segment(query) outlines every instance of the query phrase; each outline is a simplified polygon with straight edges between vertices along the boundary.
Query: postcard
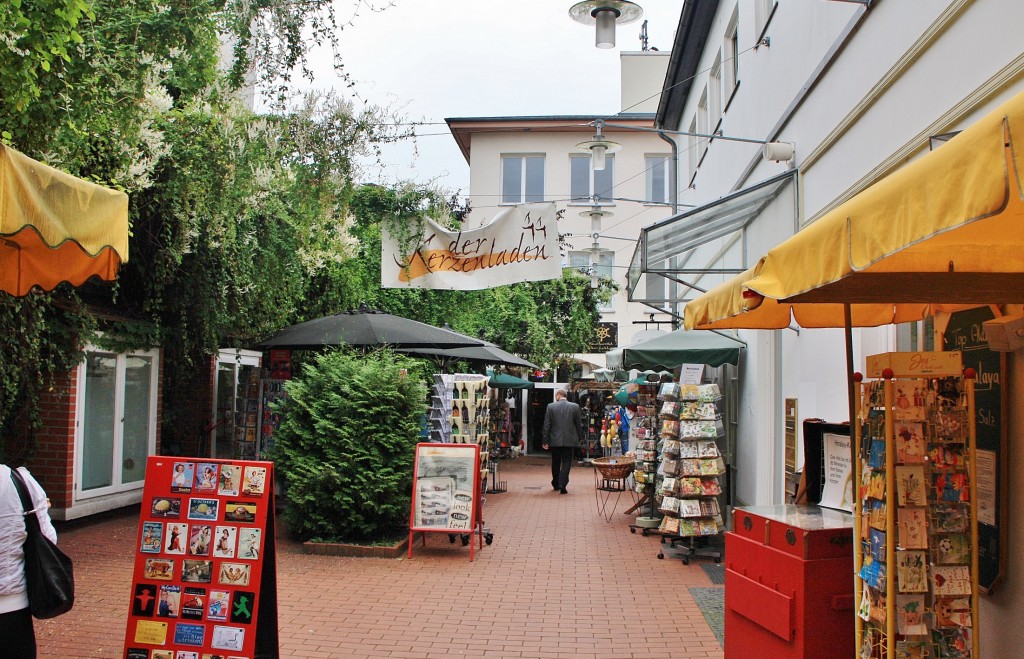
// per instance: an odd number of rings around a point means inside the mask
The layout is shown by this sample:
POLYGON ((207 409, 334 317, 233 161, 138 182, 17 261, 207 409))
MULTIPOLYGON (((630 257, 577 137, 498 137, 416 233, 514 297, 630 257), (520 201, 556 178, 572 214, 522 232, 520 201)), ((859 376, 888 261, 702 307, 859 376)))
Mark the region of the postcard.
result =
POLYGON ((923 432, 923 424, 919 422, 897 422, 895 426, 897 454, 897 461, 904 464, 924 463, 925 455, 925 442, 923 432))
POLYGON ((260 552, 261 530, 257 528, 244 528, 240 530, 238 545, 238 559, 255 560, 259 558, 260 552))
POLYGON ((182 581, 194 583, 209 583, 212 581, 213 567, 213 562, 209 560, 185 559, 182 568, 182 581))
POLYGON ((229 650, 242 650, 244 644, 245 632, 244 628, 215 625, 213 631, 211 646, 216 649, 229 650))
POLYGON ((970 597, 937 597, 934 606, 935 627, 973 627, 973 621, 970 597))
POLYGON ((217 520, 219 500, 214 498, 190 498, 189 502, 188 519, 213 521, 217 520))
POLYGON ((209 556, 210 552, 210 546, 213 532, 211 525, 197 525, 191 527, 189 541, 189 554, 195 556, 209 556))
POLYGON ((922 380, 895 380, 895 396, 894 417, 897 422, 914 421, 924 421, 926 417, 927 393, 926 383, 922 380))
POLYGON ((220 468, 220 472, 218 484, 218 494, 222 496, 238 496, 242 474, 242 466, 233 464, 223 464, 220 468))
POLYGON ((925 635, 929 633, 929 629, 925 619, 925 596, 918 594, 899 594, 897 598, 897 625, 898 633, 902 635, 925 635))
POLYGON ((157 617, 165 617, 174 618, 178 617, 179 612, 181 587, 177 585, 161 585, 159 589, 159 600, 156 613, 157 617))
POLYGON ((871 528, 869 531, 869 538, 870 554, 873 560, 883 562, 886 560, 886 554, 885 533, 877 529, 871 528))
POLYGON ((963 468, 966 464, 963 446, 954 444, 935 444, 928 450, 928 459, 932 464, 932 468, 940 470, 963 468))
POLYGON ((214 543, 213 556, 219 558, 235 558, 237 534, 237 527, 233 526, 217 526, 215 530, 215 538, 214 543))
POLYGON ((923 593, 928 591, 928 581, 927 558, 926 551, 910 551, 897 551, 896 559, 897 567, 898 587, 899 593, 923 593))
POLYGON ((201 620, 205 609, 206 597, 206 588, 192 587, 186 586, 183 590, 180 615, 181 619, 201 620))
POLYGON ((969 562, 971 556, 969 535, 965 533, 952 533, 940 537, 936 545, 936 562, 943 565, 960 564, 965 564, 969 562))
POLYGON ((972 656, 972 629, 964 627, 955 627, 953 628, 941 628, 932 630, 932 641, 937 649, 937 656, 946 659, 966 659, 972 656))
POLYGON ((926 509, 922 508, 899 508, 897 512, 898 516, 899 546, 904 549, 926 549, 928 545, 926 509))
POLYGON ((947 566, 941 566, 935 565, 932 569, 931 581, 932 585, 932 592, 934 596, 968 595, 972 594, 972 587, 969 567, 961 565, 947 566))
POLYGON ((222 590, 211 590, 209 596, 209 603, 207 609, 207 619, 213 621, 226 621, 230 605, 230 591, 222 590))
POLYGON ((168 559, 149 558, 145 560, 143 573, 145 579, 152 580, 173 581, 174 577, 174 560, 168 559))
POLYGON ((171 491, 178 493, 190 493, 192 487, 195 469, 195 465, 191 462, 175 462, 172 468, 171 491))
POLYGON ((251 569, 251 564, 243 563, 235 563, 223 562, 220 566, 218 579, 218 583, 231 586, 245 586, 249 585, 251 569))
POLYGON ((932 486, 936 500, 946 502, 961 503, 970 501, 968 479, 967 474, 959 472, 937 472, 932 474, 932 486))
POLYGON ((166 523, 166 535, 164 545, 164 551, 169 554, 176 554, 180 555, 185 553, 185 547, 188 536, 188 524, 184 523, 166 523))
POLYGON ((175 624, 174 639, 175 645, 186 645, 200 647, 204 645, 205 631, 205 626, 201 624, 179 622, 175 624))
POLYGON ((924 469, 922 465, 896 466, 897 501, 899 506, 925 506, 927 502, 924 474, 924 469))
POLYGON ((932 533, 957 532, 966 532, 968 528, 969 514, 968 506, 960 504, 937 503, 930 508, 930 529, 932 533))
POLYGON ((214 493, 217 489, 219 464, 215 463, 199 463, 196 465, 195 486, 195 491, 201 493, 214 493))
POLYGON ((266 467, 254 466, 245 466, 244 471, 242 485, 242 494, 245 496, 260 496, 264 494, 265 489, 266 467))
POLYGON ((181 497, 154 497, 151 502, 150 511, 151 516, 158 518, 180 518, 181 497))
POLYGON ((963 410, 952 409, 932 411, 931 419, 932 435, 935 441, 940 441, 950 443, 964 443, 966 439, 966 416, 963 410))

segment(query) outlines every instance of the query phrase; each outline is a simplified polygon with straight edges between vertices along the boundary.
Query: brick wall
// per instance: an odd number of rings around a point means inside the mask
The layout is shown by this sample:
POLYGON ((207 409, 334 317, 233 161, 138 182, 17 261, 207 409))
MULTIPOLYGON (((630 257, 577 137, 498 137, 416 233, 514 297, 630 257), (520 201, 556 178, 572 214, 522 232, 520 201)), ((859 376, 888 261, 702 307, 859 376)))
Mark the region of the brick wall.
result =
POLYGON ((41 397, 40 414, 43 427, 35 433, 35 448, 27 462, 28 468, 43 487, 55 507, 70 507, 73 497, 74 477, 75 403, 77 395, 77 375, 79 366, 71 371, 56 378, 53 387, 41 397))

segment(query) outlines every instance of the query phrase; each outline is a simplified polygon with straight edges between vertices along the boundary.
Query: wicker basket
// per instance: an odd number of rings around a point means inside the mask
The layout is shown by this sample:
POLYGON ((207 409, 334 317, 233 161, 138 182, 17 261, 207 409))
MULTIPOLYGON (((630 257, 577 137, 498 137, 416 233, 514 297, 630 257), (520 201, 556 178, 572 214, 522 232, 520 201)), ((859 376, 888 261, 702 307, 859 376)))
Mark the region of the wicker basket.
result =
POLYGON ((594 459, 593 463, 605 480, 618 480, 625 479, 634 470, 635 466, 634 459, 631 457, 615 456, 617 457, 603 457, 594 459))

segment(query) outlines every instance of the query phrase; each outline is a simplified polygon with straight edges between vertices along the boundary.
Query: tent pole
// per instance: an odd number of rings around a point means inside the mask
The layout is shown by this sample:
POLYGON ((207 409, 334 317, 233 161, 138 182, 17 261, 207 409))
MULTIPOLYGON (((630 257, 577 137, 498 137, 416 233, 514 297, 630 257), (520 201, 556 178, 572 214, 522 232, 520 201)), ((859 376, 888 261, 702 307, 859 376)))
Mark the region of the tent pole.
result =
POLYGON ((847 302, 844 305, 844 327, 846 354, 846 362, 848 393, 849 421, 851 428, 851 433, 856 420, 855 397, 855 383, 853 379, 854 371, 853 346, 852 335, 852 315, 851 304, 847 302))

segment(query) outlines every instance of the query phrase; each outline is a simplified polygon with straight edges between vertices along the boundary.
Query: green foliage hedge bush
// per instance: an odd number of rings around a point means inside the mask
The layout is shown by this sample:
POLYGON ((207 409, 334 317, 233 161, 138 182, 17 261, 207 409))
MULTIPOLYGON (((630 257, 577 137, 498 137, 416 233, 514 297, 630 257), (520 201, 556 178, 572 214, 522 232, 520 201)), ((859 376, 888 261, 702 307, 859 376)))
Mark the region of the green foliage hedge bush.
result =
POLYGON ((315 538, 339 542, 365 542, 391 535, 397 527, 408 528, 414 454, 427 408, 425 373, 419 372, 419 362, 383 351, 369 354, 338 352, 325 353, 303 367, 301 376, 286 385, 288 396, 280 405, 282 420, 270 458, 275 461, 278 474, 284 477, 287 506, 283 517, 290 530, 303 540, 315 538))

